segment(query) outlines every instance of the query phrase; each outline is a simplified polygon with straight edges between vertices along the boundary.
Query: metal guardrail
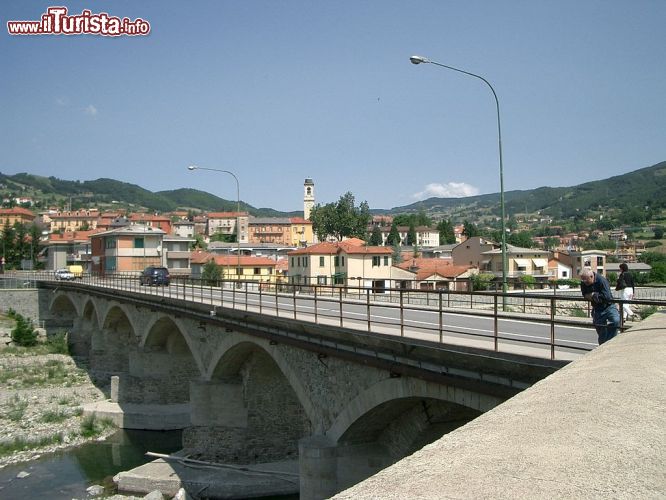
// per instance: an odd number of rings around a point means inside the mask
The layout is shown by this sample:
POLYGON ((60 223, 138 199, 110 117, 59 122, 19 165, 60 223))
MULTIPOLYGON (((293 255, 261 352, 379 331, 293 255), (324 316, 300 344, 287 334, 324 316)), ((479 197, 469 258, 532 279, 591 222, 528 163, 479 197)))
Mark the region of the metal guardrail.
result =
MULTIPOLYGON (((383 333, 450 343, 458 342, 460 338, 496 351, 523 352, 542 357, 572 357, 596 347, 596 334, 590 321, 590 305, 580 295, 580 290, 540 290, 535 293, 465 292, 442 290, 374 289, 346 286, 278 284, 254 281, 221 281, 210 284, 202 280, 172 275, 171 286, 141 286, 136 273, 101 276, 85 275, 71 282, 106 288, 110 288, 208 304, 214 307, 224 307, 257 312, 268 315, 356 329, 372 333, 383 333), (520 331, 525 330, 541 330, 542 337, 537 339, 520 331), (574 329, 583 337, 578 339, 566 338, 574 329), (480 322, 479 328, 470 328, 471 322, 480 322)), ((0 282, 8 282, 17 288, 36 287, 40 281, 59 282, 52 272, 24 272, 0 275, 0 282)), ((638 308, 666 306, 666 299, 659 300, 638 298, 630 301, 616 300, 618 306, 628 302, 638 308)), ((642 288, 636 295, 644 296, 642 288)), ((655 290, 666 292, 666 287, 655 290)))

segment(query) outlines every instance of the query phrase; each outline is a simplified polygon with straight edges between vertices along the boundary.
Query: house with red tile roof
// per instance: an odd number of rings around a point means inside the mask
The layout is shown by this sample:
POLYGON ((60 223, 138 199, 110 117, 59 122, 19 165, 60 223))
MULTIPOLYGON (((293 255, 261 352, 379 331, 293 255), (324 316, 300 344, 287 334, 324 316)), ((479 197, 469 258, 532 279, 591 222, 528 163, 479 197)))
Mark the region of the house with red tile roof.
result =
POLYGON ((393 250, 389 247, 366 245, 364 241, 356 238, 352 238, 339 242, 324 242, 293 251, 288 253, 289 265, 288 275, 290 283, 313 285, 341 285, 371 288, 376 292, 383 292, 385 288, 408 287, 407 283, 413 279, 414 273, 393 266, 392 259, 393 250))
POLYGON ((425 290, 439 290, 468 291, 470 288, 470 277, 478 272, 475 267, 467 265, 453 265, 450 261, 437 258, 414 258, 408 259, 397 265, 402 269, 415 272, 416 287, 425 290))
POLYGON ((196 251, 191 254, 192 278, 200 278, 203 272, 203 268, 208 262, 213 261, 220 269, 221 275, 221 279, 229 279, 233 280, 240 279, 246 281, 257 281, 274 283, 279 280, 276 272, 277 264, 275 260, 266 257, 240 256, 219 255, 203 251, 196 251))
POLYGON ((7 224, 11 226, 17 222, 28 225, 33 222, 36 216, 32 211, 22 207, 15 207, 11 208, 0 208, 0 225, 3 226, 7 224))

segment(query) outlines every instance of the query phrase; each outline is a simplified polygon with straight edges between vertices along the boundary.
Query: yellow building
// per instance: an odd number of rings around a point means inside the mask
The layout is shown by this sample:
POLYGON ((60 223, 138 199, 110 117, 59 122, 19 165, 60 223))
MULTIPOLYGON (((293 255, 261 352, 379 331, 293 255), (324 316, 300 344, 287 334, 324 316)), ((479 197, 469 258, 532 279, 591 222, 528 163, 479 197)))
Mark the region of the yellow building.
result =
POLYGON ((192 253, 191 260, 192 276, 196 278, 201 276, 204 265, 213 260, 220 270, 222 280, 233 280, 240 279, 246 281, 257 281, 274 283, 278 281, 276 269, 277 264, 275 260, 264 257, 241 256, 239 260, 238 256, 222 256, 200 251, 192 253))
POLYGON ((20 207, 15 207, 13 208, 4 208, 0 209, 0 224, 3 226, 8 223, 11 227, 14 223, 18 222, 22 224, 31 224, 36 217, 34 213, 27 209, 20 207))

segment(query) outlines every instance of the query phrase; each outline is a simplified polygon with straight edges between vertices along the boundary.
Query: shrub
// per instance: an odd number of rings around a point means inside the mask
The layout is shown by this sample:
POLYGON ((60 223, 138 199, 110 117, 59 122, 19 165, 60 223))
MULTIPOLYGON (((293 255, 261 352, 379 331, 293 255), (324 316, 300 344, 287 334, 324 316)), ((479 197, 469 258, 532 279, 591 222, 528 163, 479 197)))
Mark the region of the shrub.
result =
POLYGON ((530 275, 524 275, 520 277, 520 281, 523 285, 524 289, 534 289, 534 287, 536 283, 536 279, 534 276, 530 275))
POLYGON ((478 274, 474 274, 471 278, 472 283, 474 291, 489 290, 490 284, 494 279, 496 277, 492 274, 487 274, 482 273, 478 274))
POLYGON ((38 336, 33 324, 31 320, 25 318, 21 315, 17 313, 14 317, 16 325, 11 332, 11 338, 13 342, 20 346, 29 347, 36 345, 38 336))

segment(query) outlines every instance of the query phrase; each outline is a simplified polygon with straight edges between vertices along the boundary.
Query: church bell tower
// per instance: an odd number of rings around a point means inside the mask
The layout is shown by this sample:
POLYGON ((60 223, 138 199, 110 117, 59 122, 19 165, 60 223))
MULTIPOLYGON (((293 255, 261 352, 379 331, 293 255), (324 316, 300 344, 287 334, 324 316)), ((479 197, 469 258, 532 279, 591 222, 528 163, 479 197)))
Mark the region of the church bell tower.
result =
POLYGON ((309 220, 312 208, 313 208, 315 203, 314 190, 314 181, 310 178, 306 178, 304 182, 304 219, 309 220))

